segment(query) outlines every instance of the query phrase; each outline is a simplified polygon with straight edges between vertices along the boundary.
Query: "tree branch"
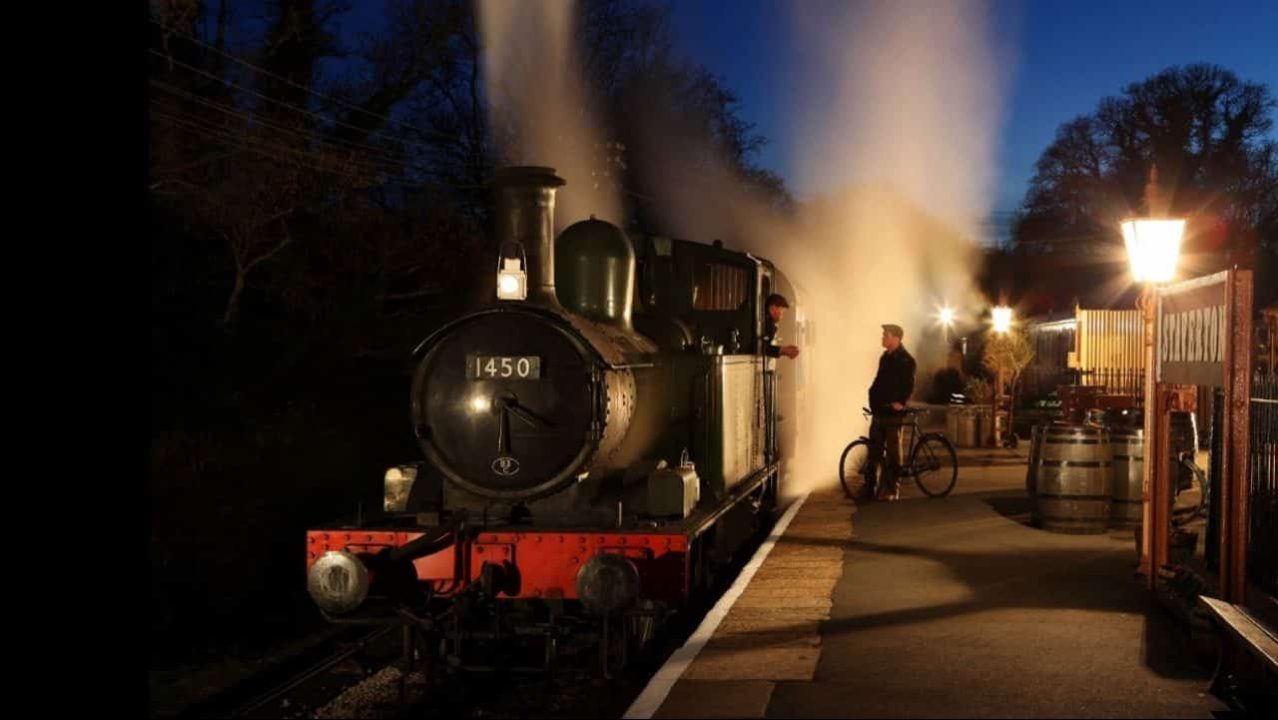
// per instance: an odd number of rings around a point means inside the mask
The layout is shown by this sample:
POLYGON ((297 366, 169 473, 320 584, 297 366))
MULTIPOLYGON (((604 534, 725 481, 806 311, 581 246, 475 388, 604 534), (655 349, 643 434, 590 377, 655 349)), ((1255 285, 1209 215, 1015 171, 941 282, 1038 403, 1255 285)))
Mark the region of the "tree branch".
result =
MULTIPOLYGON (((275 256, 294 242, 294 238, 289 231, 287 223, 282 222, 285 238, 283 241, 264 254, 259 256, 247 264, 243 271, 246 274, 255 267, 275 256)), ((291 210, 277 215, 272 220, 291 212, 291 210)))
POLYGON ((415 299, 442 294, 445 290, 440 286, 432 286, 427 288, 416 291, 404 293, 379 295, 378 299, 384 301, 394 301, 415 299))
POLYGON ((194 190, 203 190, 203 188, 181 179, 177 178, 165 178, 151 184, 148 189, 149 191, 154 192, 165 185, 174 184, 182 185, 194 190))

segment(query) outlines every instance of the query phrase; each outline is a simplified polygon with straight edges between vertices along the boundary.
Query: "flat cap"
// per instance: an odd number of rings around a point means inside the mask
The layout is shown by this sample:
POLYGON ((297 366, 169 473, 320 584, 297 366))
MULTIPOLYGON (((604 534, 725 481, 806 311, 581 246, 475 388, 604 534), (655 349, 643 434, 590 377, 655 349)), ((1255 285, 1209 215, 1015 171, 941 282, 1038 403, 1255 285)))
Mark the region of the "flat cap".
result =
POLYGON ((883 324, 882 328, 899 339, 903 339, 904 330, 899 325, 891 324, 883 324))

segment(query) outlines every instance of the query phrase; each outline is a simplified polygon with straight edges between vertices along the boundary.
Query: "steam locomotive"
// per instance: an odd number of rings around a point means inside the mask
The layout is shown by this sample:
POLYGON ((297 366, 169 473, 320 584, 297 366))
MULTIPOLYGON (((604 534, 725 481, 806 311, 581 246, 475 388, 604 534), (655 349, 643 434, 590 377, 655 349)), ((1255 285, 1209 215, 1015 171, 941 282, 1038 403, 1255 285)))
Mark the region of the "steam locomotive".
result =
POLYGON ((417 346, 411 396, 412 423, 426 461, 389 468, 384 479, 384 513, 360 524, 317 528, 307 532, 307 588, 322 613, 333 623, 406 623, 454 668, 491 669, 494 648, 506 643, 505 663, 543 668, 568 655, 599 651, 607 675, 665 621, 708 592, 716 576, 776 512, 784 463, 782 450, 793 446, 802 400, 799 363, 777 370, 762 349, 766 297, 781 291, 793 306, 779 333, 802 344, 802 303, 782 274, 766 259, 712 245, 655 236, 628 237, 616 226, 590 217, 553 236, 555 191, 566 183, 548 167, 507 167, 493 177, 500 252, 495 300, 448 323, 417 346))

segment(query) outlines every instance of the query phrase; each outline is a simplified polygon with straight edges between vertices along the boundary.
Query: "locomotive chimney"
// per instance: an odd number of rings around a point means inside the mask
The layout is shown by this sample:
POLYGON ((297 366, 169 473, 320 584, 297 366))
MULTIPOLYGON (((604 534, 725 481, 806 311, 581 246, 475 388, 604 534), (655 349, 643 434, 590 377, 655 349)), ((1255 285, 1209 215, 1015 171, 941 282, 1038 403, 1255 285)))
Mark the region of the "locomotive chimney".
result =
POLYGON ((518 241, 523 247, 527 258, 528 302, 551 306, 559 306, 555 290, 554 254, 554 206, 556 189, 564 185, 566 181, 556 176, 553 168, 529 166, 503 167, 495 172, 492 182, 496 192, 496 224, 499 249, 512 241, 518 241))

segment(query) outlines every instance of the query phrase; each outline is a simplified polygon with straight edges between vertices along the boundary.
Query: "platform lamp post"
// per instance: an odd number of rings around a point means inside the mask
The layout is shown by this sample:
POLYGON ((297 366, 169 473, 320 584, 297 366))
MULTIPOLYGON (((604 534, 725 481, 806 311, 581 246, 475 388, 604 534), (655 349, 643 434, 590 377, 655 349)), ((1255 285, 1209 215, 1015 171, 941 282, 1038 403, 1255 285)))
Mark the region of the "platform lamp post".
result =
MULTIPOLYGON (((996 447, 1004 444, 1007 428, 1003 428, 999 422, 999 414, 1004 394, 1004 374, 1001 362, 996 370, 996 382, 994 406, 992 410, 992 419, 994 426, 993 439, 996 447)), ((1012 308, 1005 306, 999 306, 992 309, 991 314, 994 333, 1001 335, 1005 335, 1010 332, 1013 319, 1013 313, 1012 308)))
POLYGON ((1149 574, 1151 586, 1157 576, 1152 564, 1153 527, 1155 519, 1163 517, 1165 512, 1160 507, 1156 513, 1153 502, 1154 476, 1157 460, 1148 450, 1154 443, 1154 433, 1157 427, 1155 415, 1157 324, 1157 286, 1170 280, 1174 276, 1186 220, 1167 216, 1168 206, 1159 186, 1156 166, 1152 167, 1144 193, 1147 216, 1125 219, 1120 225, 1134 282, 1142 283, 1142 291, 1137 302, 1144 318, 1144 350, 1145 360, 1143 397, 1145 454, 1142 483, 1142 516, 1140 572, 1149 574))

